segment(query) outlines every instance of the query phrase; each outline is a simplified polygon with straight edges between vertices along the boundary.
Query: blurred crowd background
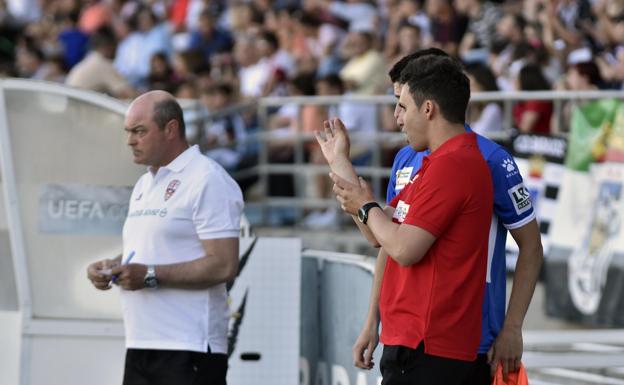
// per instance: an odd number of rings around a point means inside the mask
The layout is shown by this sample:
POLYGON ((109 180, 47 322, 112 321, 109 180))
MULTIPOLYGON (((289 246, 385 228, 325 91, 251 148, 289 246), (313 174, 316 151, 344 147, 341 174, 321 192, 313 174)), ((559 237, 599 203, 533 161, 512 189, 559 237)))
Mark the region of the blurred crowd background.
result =
MULTIPOLYGON (((270 156, 272 162, 292 162, 293 155, 292 133, 312 133, 329 116, 339 116, 349 129, 367 132, 397 131, 390 106, 379 108, 347 101, 328 106, 287 104, 269 111, 268 119, 260 123, 256 113, 236 107, 270 96, 386 95, 393 93, 388 71, 400 58, 421 48, 438 47, 464 61, 473 91, 513 91, 622 89, 624 78, 624 0, 519 0, 495 1, 461 0, 349 0, 343 1, 295 0, 0 0, 0 77, 17 77, 52 81, 128 99, 148 90, 164 89, 183 99, 196 99, 208 118, 194 138, 206 153, 233 173, 253 161, 254 149, 244 138, 257 131, 271 131, 270 156)), ((515 102, 513 109, 513 125, 519 132, 549 134, 566 131, 566 124, 552 124, 553 106, 549 100, 515 102)), ((504 129, 501 103, 491 102, 471 107, 468 120, 475 131, 488 135, 504 129)), ((270 185, 274 195, 292 195, 292 186, 276 178, 270 185)), ((364 145, 356 148, 353 158, 356 165, 366 165, 370 160, 370 150, 364 145)), ((306 143, 306 161, 321 164, 323 159, 314 143, 306 143)), ((316 197, 328 196, 326 183, 319 177, 312 188, 316 197)), ((392 151, 384 165, 391 164, 392 151)))

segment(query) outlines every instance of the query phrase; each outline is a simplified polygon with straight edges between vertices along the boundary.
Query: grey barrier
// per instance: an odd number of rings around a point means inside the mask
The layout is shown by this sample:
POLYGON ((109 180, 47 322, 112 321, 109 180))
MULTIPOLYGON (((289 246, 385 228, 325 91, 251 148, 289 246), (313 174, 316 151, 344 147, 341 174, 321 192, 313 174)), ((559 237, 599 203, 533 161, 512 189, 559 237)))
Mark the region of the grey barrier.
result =
POLYGON ((304 251, 302 264, 301 299, 301 348, 300 385, 375 385, 380 381, 378 365, 381 354, 381 345, 376 349, 374 356, 375 368, 370 371, 358 369, 353 366, 351 349, 364 323, 367 310, 374 266, 374 258, 357 255, 316 251, 304 251))
MULTIPOLYGON (((359 333, 366 315, 374 265, 374 258, 356 255, 312 250, 303 251, 301 293, 301 348, 300 385, 379 385, 381 380, 378 366, 382 345, 378 346, 374 355, 375 367, 370 372, 353 367, 351 348, 359 333)), ((598 330, 594 329, 572 330, 545 330, 523 330, 525 348, 523 362, 529 373, 530 383, 534 385, 552 385, 575 384, 579 385, 624 384, 624 329, 598 330)), ((542 312, 542 309, 531 308, 529 312, 542 312)))

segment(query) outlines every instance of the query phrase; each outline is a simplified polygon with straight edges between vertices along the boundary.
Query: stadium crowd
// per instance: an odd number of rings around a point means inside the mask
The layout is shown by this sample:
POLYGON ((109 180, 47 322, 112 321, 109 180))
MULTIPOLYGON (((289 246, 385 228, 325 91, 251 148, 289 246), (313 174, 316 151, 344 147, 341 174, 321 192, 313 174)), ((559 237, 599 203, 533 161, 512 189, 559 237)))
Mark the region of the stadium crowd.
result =
MULTIPOLYGON (((0 77, 12 76, 52 81, 102 92, 120 98, 131 98, 148 90, 163 89, 180 98, 198 99, 209 117, 200 136, 202 149, 231 172, 243 166, 253 146, 240 145, 240 139, 260 128, 257 119, 252 114, 219 112, 263 96, 322 95, 363 95, 390 94, 393 89, 386 72, 402 57, 421 48, 438 47, 464 61, 473 91, 517 90, 576 90, 621 89, 624 83, 624 0, 507 0, 491 1, 469 0, 277 0, 0 0, 0 77)), ((329 116, 339 116, 348 128, 365 132, 397 130, 391 108, 381 109, 345 101, 336 107, 287 105, 272 111, 264 128, 275 135, 269 151, 272 161, 287 162, 293 159, 293 142, 287 138, 294 132, 312 132, 329 116)), ((512 122, 520 132, 550 133, 562 128, 552 126, 553 104, 547 101, 515 102, 512 122)), ((475 131, 486 134, 502 130, 502 106, 493 102, 472 106, 468 120, 475 131)), ((353 154, 355 164, 366 164, 371 155, 365 144, 353 154)), ((306 147, 309 162, 323 162, 314 143, 306 147)), ((291 195, 288 184, 274 182, 271 186, 284 190, 271 193, 291 195)), ((322 196, 328 188, 318 179, 315 195, 322 196)))

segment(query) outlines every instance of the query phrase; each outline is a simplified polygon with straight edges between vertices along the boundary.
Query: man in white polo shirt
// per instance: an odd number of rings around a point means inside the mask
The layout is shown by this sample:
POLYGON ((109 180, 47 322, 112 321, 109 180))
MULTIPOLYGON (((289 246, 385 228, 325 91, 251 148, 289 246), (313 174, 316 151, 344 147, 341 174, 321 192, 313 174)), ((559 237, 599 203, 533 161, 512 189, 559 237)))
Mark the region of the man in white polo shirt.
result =
POLYGON ((227 343, 228 313, 226 283, 235 277, 238 267, 238 236, 243 203, 241 191, 235 181, 215 162, 201 155, 197 146, 190 147, 186 141, 182 110, 172 95, 162 91, 151 91, 135 99, 127 111, 124 124, 135 163, 148 165, 148 172, 141 177, 135 186, 130 201, 129 212, 123 230, 123 254, 114 259, 95 262, 88 267, 88 277, 96 288, 107 291, 113 282, 121 288, 127 350, 123 385, 200 385, 225 385, 227 366, 227 343))

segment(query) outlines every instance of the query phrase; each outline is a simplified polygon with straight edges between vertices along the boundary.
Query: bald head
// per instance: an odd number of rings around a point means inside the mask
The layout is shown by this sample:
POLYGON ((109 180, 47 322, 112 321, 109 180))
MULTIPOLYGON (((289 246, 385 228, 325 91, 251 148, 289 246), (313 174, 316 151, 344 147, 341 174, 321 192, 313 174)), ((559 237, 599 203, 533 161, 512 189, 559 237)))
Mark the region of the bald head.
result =
POLYGON ((135 163, 150 166, 150 169, 155 170, 168 164, 189 147, 186 140, 182 110, 180 106, 171 94, 161 91, 153 91, 141 95, 132 102, 125 115, 124 128, 127 134, 127 143, 132 149, 135 163))
POLYGON ((140 117, 154 121, 160 130, 164 129, 172 120, 177 127, 181 138, 185 138, 185 127, 182 110, 180 106, 173 95, 165 91, 159 90, 153 90, 145 93, 137 97, 130 105, 126 113, 126 119, 134 120, 140 117))

